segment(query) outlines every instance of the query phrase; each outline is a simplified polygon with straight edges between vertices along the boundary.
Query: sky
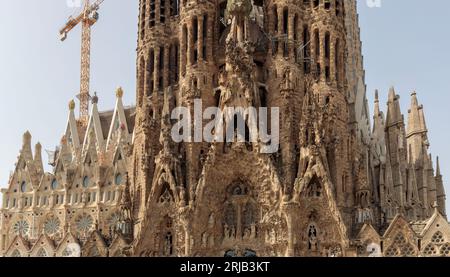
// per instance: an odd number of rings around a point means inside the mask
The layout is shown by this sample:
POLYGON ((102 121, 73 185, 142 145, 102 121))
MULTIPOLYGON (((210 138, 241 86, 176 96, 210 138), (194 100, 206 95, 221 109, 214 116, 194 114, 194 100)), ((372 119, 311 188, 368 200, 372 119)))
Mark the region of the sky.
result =
MULTIPOLYGON (((59 41, 58 32, 69 16, 80 10, 69 5, 78 0, 0 0, 0 125, 2 129, 0 139, 0 187, 5 187, 21 147, 23 133, 29 129, 33 137, 33 144, 41 142, 44 149, 54 149, 63 134, 68 114, 68 102, 79 92, 80 48, 81 35, 79 26, 72 31, 65 42, 59 41)), ((447 143, 450 139, 450 130, 448 122, 450 118, 450 44, 450 0, 358 0, 358 5, 368 96, 371 111, 373 111, 373 91, 379 88, 381 104, 386 104, 389 87, 393 86, 401 97, 402 109, 406 120, 411 92, 416 89, 420 103, 424 104, 433 156, 439 155, 447 191, 450 195, 450 148, 447 143), (366 3, 379 3, 376 8, 366 3)), ((122 86, 125 92, 124 101, 126 105, 135 104, 135 71, 138 7, 138 0, 105 0, 100 9, 100 19, 92 29, 91 76, 91 92, 96 91, 99 97, 99 110, 108 110, 114 107, 116 87, 122 86)), ((43 159, 47 160, 43 150, 43 159)), ((447 201, 450 208, 450 196, 447 201)))

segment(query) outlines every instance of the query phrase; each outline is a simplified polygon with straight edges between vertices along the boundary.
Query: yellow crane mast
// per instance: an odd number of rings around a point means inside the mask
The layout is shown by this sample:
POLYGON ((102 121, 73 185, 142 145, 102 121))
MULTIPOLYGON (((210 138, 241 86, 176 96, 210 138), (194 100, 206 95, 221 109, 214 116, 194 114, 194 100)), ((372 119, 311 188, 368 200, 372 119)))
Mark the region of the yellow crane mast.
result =
POLYGON ((91 28, 98 20, 99 16, 97 11, 104 0, 96 0, 91 4, 89 0, 83 0, 83 7, 80 14, 76 16, 70 16, 64 27, 59 32, 61 41, 64 41, 67 37, 68 33, 81 22, 82 26, 81 53, 81 67, 80 90, 78 97, 80 101, 80 123, 87 127, 89 110, 90 90, 90 58, 91 36, 91 28))

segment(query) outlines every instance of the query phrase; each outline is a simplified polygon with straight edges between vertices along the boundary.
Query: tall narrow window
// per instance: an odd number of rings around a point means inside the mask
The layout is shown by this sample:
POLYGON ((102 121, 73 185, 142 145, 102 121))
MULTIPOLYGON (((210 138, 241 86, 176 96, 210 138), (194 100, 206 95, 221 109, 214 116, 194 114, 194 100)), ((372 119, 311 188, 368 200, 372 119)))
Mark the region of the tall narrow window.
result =
POLYGON ((223 1, 219 6, 219 23, 218 21, 219 27, 219 34, 218 39, 220 40, 223 34, 227 27, 227 25, 225 19, 225 15, 226 11, 227 1, 223 1))
POLYGON ((335 0, 335 4, 336 16, 339 16, 341 14, 341 10, 339 9, 341 9, 340 4, 341 6, 340 0, 335 0))
POLYGON ((203 50, 202 48, 203 54, 203 58, 206 62, 207 60, 207 45, 208 27, 208 16, 206 13, 203 18, 203 35, 202 33, 203 41, 203 50))
POLYGON ((275 37, 273 41, 272 48, 273 46, 273 54, 277 54, 278 52, 278 39, 277 35, 279 30, 278 21, 278 13, 276 4, 273 8, 272 13, 273 11, 273 23, 274 27, 273 32, 275 37))
POLYGON ((309 74, 310 72, 310 48, 311 44, 310 37, 309 29, 307 25, 306 24, 303 28, 303 46, 302 44, 303 50, 303 62, 304 72, 305 74, 309 74))
POLYGON ((340 43, 339 39, 336 40, 335 51, 335 75, 336 81, 339 86, 340 83, 340 72, 341 68, 340 61, 340 43))
POLYGON ((146 1, 143 1, 141 15, 141 39, 143 39, 145 35, 146 23, 147 22, 146 15, 146 11, 147 7, 146 5, 146 1))
POLYGON ((165 66, 164 61, 165 49, 162 45, 160 48, 160 51, 158 59, 159 60, 158 73, 159 78, 158 81, 158 89, 161 93, 163 91, 164 87, 164 70, 165 66))
POLYGON ((185 25, 183 25, 182 35, 182 39, 184 44, 183 43, 184 48, 182 50, 183 55, 182 68, 182 75, 184 76, 186 72, 186 67, 188 48, 188 43, 187 26, 185 25))
POLYGON ((170 0, 170 16, 175 16, 179 14, 179 0, 170 0))
POLYGON ((148 90, 147 95, 149 96, 153 93, 154 89, 154 66, 155 56, 154 51, 155 50, 151 49, 149 55, 148 61, 147 61, 148 83, 148 90))
POLYGON ((150 27, 156 26, 155 25, 155 0, 150 0, 150 18, 149 16, 150 21, 149 23, 150 27))
POLYGON ((319 31, 317 29, 314 31, 314 35, 315 51, 315 57, 316 61, 318 61, 320 56, 320 40, 319 31))
POLYGON ((165 13, 166 9, 166 4, 165 0, 160 0, 160 21, 161 23, 165 23, 165 19, 166 17, 165 13))
POLYGON ((273 15, 274 33, 278 33, 278 14, 277 7, 275 4, 272 11, 273 13, 273 15))
POLYGON ((328 59, 330 58, 330 33, 327 32, 325 36, 324 46, 325 54, 325 58, 328 59))
POLYGON ((171 85, 175 84, 178 80, 178 75, 179 71, 178 64, 179 56, 178 58, 179 47, 177 43, 173 43, 170 48, 169 65, 169 84, 171 85))
POLYGON ((284 8, 283 13, 283 34, 288 34, 288 23, 289 15, 288 8, 284 8))
POLYGON ((193 51, 194 55, 193 56, 193 60, 192 64, 196 64, 198 60, 198 20, 196 16, 193 20, 192 28, 194 44, 193 47, 194 47, 193 51))
POLYGON ((293 32, 294 44, 296 47, 294 49, 295 58, 296 62, 299 62, 300 59, 299 54, 297 48, 299 38, 298 29, 298 15, 296 14, 294 18, 293 27, 293 32))
POLYGON ((289 15, 288 8, 284 8, 283 11, 283 56, 286 57, 289 55, 289 46, 287 37, 289 30, 288 31, 289 27, 289 15))

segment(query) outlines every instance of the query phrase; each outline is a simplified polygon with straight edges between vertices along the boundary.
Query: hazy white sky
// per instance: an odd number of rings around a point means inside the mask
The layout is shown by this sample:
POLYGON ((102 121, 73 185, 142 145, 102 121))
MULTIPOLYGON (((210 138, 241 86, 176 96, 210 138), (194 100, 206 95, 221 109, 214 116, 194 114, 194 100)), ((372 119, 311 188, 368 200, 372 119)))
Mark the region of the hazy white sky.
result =
MULTIPOLYGON (((0 187, 6 186, 9 174, 13 169, 22 141, 22 134, 28 129, 33 136, 33 143, 40 141, 45 149, 53 149, 63 134, 68 112, 67 103, 79 90, 80 44, 80 28, 74 29, 63 44, 58 38, 58 31, 75 9, 69 7, 66 0, 0 0, 0 95, 1 99, 0 118, 1 133, 0 140, 0 187)), ((450 0, 381 0, 380 8, 369 8, 364 0, 358 0, 368 96, 372 108, 374 88, 380 89, 382 103, 386 103, 388 88, 393 85, 401 96, 403 111, 406 115, 410 100, 409 96, 412 90, 417 90, 419 101, 424 104, 433 156, 439 154, 441 158, 441 168, 450 194, 450 146, 450 127, 448 123, 450 116, 450 30, 450 0)), ((124 103, 132 105, 135 101, 135 59, 138 7, 138 0, 105 0, 100 10, 100 20, 93 28, 92 48, 91 91, 97 91, 100 98, 99 106, 101 110, 112 109, 115 100, 114 91, 118 85, 125 89, 124 103)))

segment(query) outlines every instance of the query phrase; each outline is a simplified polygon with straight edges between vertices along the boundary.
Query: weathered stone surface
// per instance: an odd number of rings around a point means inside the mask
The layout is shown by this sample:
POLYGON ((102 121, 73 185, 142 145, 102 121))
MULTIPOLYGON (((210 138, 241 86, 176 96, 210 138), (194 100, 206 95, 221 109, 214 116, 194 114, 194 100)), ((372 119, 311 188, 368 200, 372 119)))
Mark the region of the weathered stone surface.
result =
POLYGON ((0 254, 7 256, 70 256, 79 244, 82 256, 440 256, 450 256, 450 226, 445 217, 445 196, 439 164, 433 169, 423 109, 413 92, 407 130, 400 108, 399 97, 392 88, 390 92, 386 120, 376 95, 374 125, 370 125, 355 1, 245 1, 208 1, 182 0, 178 8, 175 1, 140 0, 136 107, 124 108, 121 101, 124 92, 118 89, 116 109, 110 112, 98 112, 96 98, 88 127, 76 123, 72 101, 65 135, 55 156, 53 173, 43 173, 40 144, 32 154, 31 135, 27 133, 8 189, 3 190, 4 205, 1 211, 0 254), (280 150, 272 154, 261 154, 262 142, 225 143, 189 142, 175 143, 169 134, 173 124, 169 114, 176 105, 192 108, 196 99, 202 99, 203 107, 280 107, 280 150))

